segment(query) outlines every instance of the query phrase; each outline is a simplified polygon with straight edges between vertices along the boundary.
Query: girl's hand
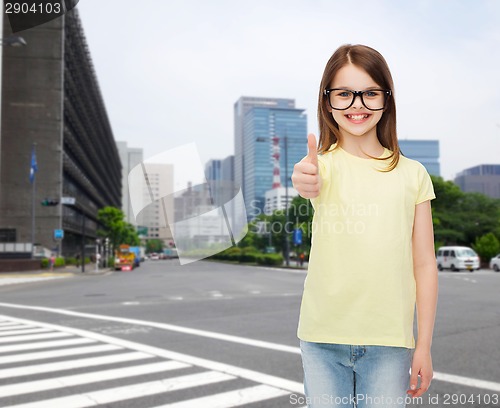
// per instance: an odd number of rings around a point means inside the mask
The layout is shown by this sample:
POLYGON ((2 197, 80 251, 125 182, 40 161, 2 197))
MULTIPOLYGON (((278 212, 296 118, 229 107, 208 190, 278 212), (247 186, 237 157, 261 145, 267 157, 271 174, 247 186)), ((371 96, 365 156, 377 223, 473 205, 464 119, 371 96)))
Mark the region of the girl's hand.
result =
POLYGON ((430 386, 433 374, 432 360, 430 350, 420 349, 416 346, 411 367, 410 388, 407 392, 412 398, 418 397, 424 394, 430 386), (418 376, 420 376, 420 387, 418 388, 418 376))
POLYGON ((308 155, 303 159, 299 163, 295 164, 293 173, 291 177, 293 186, 303 198, 313 198, 318 196, 321 188, 321 179, 318 173, 318 156, 315 136, 312 134, 308 134, 308 155))

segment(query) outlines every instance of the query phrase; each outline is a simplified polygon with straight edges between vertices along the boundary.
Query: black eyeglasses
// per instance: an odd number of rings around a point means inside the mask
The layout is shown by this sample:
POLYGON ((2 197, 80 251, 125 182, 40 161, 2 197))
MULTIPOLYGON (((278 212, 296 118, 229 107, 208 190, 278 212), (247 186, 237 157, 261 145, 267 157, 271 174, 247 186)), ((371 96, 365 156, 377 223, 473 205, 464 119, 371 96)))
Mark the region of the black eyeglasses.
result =
POLYGON ((334 88, 330 89, 325 89, 323 93, 327 96, 330 107, 335 110, 345 110, 351 107, 354 103, 356 97, 359 96, 363 105, 368 109, 373 111, 382 110, 384 109, 387 101, 392 92, 391 90, 377 89, 373 89, 362 91, 356 91, 340 88, 334 88))

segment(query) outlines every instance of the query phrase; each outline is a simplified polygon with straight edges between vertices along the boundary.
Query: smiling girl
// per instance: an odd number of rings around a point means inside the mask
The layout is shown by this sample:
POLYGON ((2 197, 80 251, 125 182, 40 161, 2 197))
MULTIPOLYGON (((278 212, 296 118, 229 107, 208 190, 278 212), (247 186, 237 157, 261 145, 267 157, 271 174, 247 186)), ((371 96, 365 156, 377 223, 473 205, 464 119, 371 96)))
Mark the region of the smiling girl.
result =
POLYGON ((420 396, 427 391, 433 375, 431 349, 438 290, 430 200, 435 197, 430 177, 421 164, 400 154, 396 132, 396 110, 393 81, 385 59, 374 49, 361 45, 346 45, 339 48, 328 61, 321 82, 318 109, 320 136, 318 149, 314 135, 308 135, 309 154, 295 166, 292 177, 293 185, 302 197, 310 199, 315 210, 311 251, 301 308, 298 332, 303 362, 305 391, 308 407, 330 406, 347 407, 404 407, 410 398, 420 396), (417 309, 418 335, 416 344, 413 335, 415 304, 417 309))

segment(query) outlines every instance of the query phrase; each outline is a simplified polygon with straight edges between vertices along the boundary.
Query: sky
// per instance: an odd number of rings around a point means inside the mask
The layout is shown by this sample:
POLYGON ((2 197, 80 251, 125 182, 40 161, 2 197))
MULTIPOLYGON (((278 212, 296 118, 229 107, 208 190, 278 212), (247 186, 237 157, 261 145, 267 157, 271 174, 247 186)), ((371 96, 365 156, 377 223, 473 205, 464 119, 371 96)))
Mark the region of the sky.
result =
POLYGON ((500 0, 359 0, 355 1, 323 0, 255 0, 251 1, 201 0, 81 0, 77 5, 115 139, 127 142, 129 147, 143 148, 145 158, 194 141, 203 162, 234 154, 234 132, 233 105, 240 96, 280 97, 296 99, 296 107, 305 109, 308 117, 308 131, 317 135, 317 100, 320 80, 326 63, 337 47, 347 43, 368 45, 378 50, 387 60, 394 79, 397 109, 398 135, 400 139, 439 139, 441 174, 448 181, 464 169, 481 164, 500 164, 500 0))

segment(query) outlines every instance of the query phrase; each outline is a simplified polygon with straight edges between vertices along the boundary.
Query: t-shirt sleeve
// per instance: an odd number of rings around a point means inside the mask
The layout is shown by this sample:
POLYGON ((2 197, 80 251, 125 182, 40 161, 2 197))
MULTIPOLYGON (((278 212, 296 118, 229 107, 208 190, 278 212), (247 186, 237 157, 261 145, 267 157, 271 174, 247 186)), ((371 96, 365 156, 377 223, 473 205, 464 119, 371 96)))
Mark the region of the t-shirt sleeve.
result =
POLYGON ((327 170, 327 158, 323 155, 319 155, 318 158, 318 171, 324 186, 324 184, 329 182, 330 175, 330 171, 327 170))
POLYGON ((416 202, 415 204, 419 204, 425 201, 434 199, 436 198, 431 178, 427 171, 423 165, 419 163, 419 169, 418 173, 419 185, 416 202))

